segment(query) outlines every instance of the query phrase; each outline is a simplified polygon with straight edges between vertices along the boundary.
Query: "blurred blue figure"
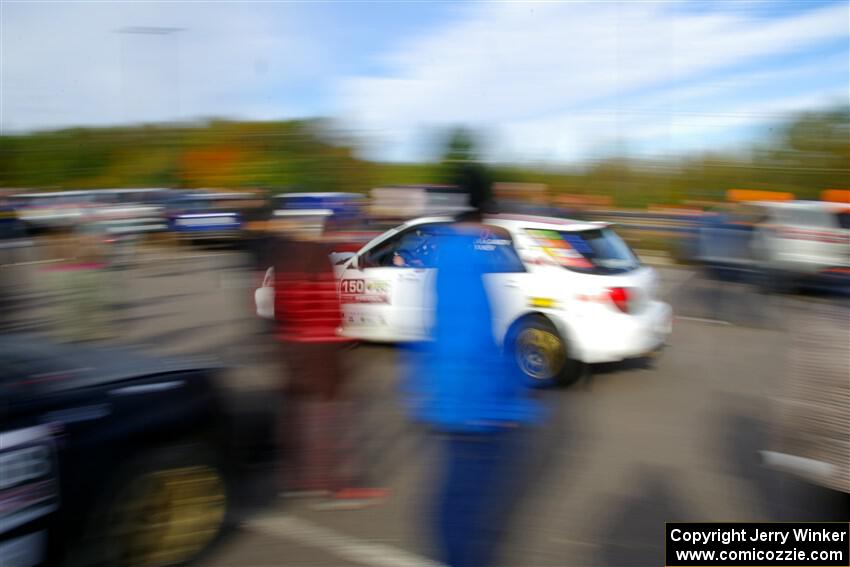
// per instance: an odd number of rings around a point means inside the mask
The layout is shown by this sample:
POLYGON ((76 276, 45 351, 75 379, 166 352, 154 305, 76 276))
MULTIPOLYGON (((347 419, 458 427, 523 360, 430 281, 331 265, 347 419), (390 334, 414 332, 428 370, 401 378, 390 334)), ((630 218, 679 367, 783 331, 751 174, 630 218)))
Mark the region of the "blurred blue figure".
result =
POLYGON ((440 440, 443 466, 436 485, 433 515, 437 546, 443 561, 453 567, 485 567, 494 563, 495 551, 519 488, 510 482, 520 478, 514 468, 521 463, 521 426, 536 421, 539 412, 534 402, 527 397, 528 392, 493 337, 491 308, 482 277, 493 263, 485 246, 479 246, 482 226, 470 221, 446 227, 438 237, 435 322, 432 339, 415 347, 415 362, 409 379, 411 408, 417 419, 427 424, 440 440))

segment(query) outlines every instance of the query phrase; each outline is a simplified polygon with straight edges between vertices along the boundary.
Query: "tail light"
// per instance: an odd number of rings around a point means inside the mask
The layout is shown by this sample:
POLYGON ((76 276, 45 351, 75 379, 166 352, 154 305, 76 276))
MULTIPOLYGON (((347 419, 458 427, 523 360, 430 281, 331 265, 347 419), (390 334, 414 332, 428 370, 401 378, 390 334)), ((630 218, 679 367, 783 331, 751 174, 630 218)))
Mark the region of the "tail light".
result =
POLYGON ((618 287, 611 288, 608 288, 608 294, 610 299, 613 303, 622 313, 629 313, 629 299, 630 294, 628 288, 618 287))

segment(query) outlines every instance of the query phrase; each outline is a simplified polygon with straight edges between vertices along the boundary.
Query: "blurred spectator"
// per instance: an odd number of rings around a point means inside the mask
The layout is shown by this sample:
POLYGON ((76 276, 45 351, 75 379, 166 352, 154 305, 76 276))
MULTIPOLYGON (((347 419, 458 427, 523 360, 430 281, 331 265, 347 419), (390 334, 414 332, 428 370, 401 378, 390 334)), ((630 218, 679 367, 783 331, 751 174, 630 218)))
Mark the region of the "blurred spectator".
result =
POLYGON ((60 300, 55 306, 53 331, 58 339, 66 341, 79 341, 102 340, 110 336, 108 322, 109 312, 106 299, 109 295, 106 273, 105 252, 102 244, 97 237, 89 233, 69 232, 58 236, 52 245, 57 262, 46 266, 42 271, 45 283, 60 300))
POLYGON ((347 377, 340 359, 349 340, 337 336, 336 331, 341 323, 341 313, 332 266, 329 259, 330 247, 319 238, 295 231, 290 231, 277 239, 274 247, 275 291, 275 319, 287 376, 284 388, 288 400, 287 411, 282 427, 287 466, 284 470, 284 494, 289 495, 329 494, 334 498, 323 507, 353 507, 378 502, 385 494, 384 490, 364 487, 363 467, 356 457, 357 449, 349 443, 354 415, 345 394, 347 377))
POLYGON ((493 204, 490 187, 490 182, 487 172, 483 165, 475 161, 469 160, 462 160, 452 164, 453 166, 454 184, 459 187, 466 189, 469 193, 469 204, 473 209, 489 212, 493 204))
POLYGON ((250 256, 252 270, 264 270, 273 263, 272 248, 274 241, 274 235, 271 228, 274 217, 274 205, 270 199, 266 199, 243 213, 244 224, 243 239, 250 256))
MULTIPOLYGON (((1 269, 7 264, 13 264, 17 257, 16 248, 23 247, 23 240, 26 234, 23 224, 17 217, 17 213, 4 194, 0 191, 0 312, 7 316, 13 308, 13 297, 16 293, 11 271, 7 269, 1 269)), ((0 318, 0 330, 4 323, 8 323, 8 317, 0 318)))
POLYGON ((446 180, 451 185, 457 187, 468 194, 468 203, 472 210, 477 212, 493 212, 494 204, 491 182, 489 173, 479 158, 476 146, 476 140, 472 133, 462 128, 458 128, 451 133, 443 158, 446 180))
POLYGON ((480 209, 489 205, 489 189, 478 184, 479 178, 471 177, 471 201, 478 205, 477 209, 465 215, 461 222, 446 228, 438 237, 435 323, 430 340, 418 345, 410 382, 411 406, 415 418, 429 426, 439 441, 442 460, 433 501, 433 528, 440 559, 452 567, 485 567, 494 563, 497 545, 502 539, 520 488, 514 481, 520 478, 518 467, 523 461, 521 436, 524 426, 536 420, 538 411, 502 351, 495 342, 492 329, 492 309, 483 282, 487 254, 475 246, 481 234, 480 209))

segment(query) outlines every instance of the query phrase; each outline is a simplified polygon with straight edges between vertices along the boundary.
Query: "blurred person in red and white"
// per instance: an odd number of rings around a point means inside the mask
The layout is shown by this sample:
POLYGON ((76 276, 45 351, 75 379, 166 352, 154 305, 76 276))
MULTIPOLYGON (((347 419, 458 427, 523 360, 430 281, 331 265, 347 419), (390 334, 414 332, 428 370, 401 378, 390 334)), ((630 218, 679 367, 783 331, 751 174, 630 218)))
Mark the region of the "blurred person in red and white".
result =
POLYGON ((257 290, 258 315, 273 319, 275 337, 279 344, 283 368, 282 387, 287 404, 281 423, 283 458, 281 494, 285 496, 314 496, 328 498, 317 506, 324 509, 361 507, 377 504, 387 495, 387 491, 370 485, 366 478, 366 470, 351 435, 356 428, 356 417, 348 392, 350 379, 341 360, 353 341, 336 334, 342 320, 337 285, 329 255, 335 249, 333 239, 316 228, 314 222, 293 216, 276 224, 268 250, 273 264, 267 271, 263 286, 257 290))

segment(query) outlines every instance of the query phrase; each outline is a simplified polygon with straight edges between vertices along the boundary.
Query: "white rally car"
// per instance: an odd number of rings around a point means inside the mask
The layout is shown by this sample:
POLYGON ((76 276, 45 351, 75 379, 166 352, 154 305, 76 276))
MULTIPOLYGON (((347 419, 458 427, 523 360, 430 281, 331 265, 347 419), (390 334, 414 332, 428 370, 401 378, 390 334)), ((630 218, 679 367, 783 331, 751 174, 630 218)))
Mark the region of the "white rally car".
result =
MULTIPOLYGON (((653 269, 642 265, 628 246, 607 224, 518 215, 494 215, 486 218, 478 246, 492 253, 492 268, 485 279, 493 310, 496 341, 513 352, 518 368, 534 383, 569 383, 580 377, 581 363, 611 362, 646 355, 662 346, 672 329, 671 307, 657 298, 658 277, 653 269)), ((341 335, 376 342, 400 342, 426 339, 433 319, 435 271, 433 260, 440 244, 434 228, 452 221, 446 217, 431 217, 412 220, 375 238, 354 255, 332 255, 339 281, 343 318, 341 335)))

